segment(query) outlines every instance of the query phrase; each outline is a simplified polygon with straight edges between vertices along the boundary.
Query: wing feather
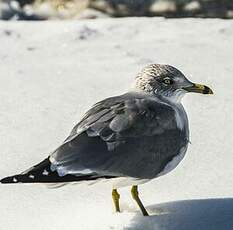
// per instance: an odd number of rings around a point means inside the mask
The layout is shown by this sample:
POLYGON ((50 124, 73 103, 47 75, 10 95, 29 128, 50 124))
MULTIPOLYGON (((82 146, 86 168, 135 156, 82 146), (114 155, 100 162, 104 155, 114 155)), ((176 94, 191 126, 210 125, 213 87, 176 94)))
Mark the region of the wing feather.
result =
MULTIPOLYGON (((58 148, 50 157, 54 170, 61 171, 61 175, 80 173, 83 170, 87 169, 94 173, 102 175, 111 175, 118 176, 122 174, 120 168, 123 163, 124 159, 128 159, 130 154, 129 145, 132 149, 136 142, 145 141, 147 137, 151 141, 153 136, 160 134, 170 129, 174 129, 176 126, 174 111, 169 105, 159 103, 155 98, 142 97, 138 97, 130 95, 126 95, 107 99, 96 104, 87 112, 79 123, 75 126, 70 135, 61 147, 58 148), (124 157, 122 152, 125 152, 124 157), (117 154, 120 157, 116 158, 117 154)), ((138 157, 138 161, 142 161, 142 157, 138 157)))

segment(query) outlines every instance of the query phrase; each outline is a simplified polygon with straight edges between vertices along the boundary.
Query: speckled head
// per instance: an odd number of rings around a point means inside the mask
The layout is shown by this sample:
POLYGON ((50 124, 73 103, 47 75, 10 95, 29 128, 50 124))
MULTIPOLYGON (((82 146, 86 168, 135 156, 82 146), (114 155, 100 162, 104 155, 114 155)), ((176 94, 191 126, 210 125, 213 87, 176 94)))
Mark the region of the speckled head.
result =
POLYGON ((203 85, 197 84, 192 83, 185 77, 183 73, 174 67, 169 65, 156 64, 152 64, 147 66, 137 75, 135 83, 135 87, 137 90, 141 90, 148 93, 160 96, 162 96, 174 101, 179 102, 183 95, 188 92, 194 92, 206 94, 213 94, 212 90, 208 87, 203 85))

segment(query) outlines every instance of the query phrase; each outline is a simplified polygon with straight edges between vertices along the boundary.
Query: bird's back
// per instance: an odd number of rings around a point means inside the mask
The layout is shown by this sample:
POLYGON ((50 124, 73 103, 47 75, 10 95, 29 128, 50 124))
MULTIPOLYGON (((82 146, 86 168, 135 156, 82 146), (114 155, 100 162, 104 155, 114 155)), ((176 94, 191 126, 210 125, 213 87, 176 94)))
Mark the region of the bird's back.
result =
POLYGON ((72 174, 81 174, 85 172, 101 174, 111 176, 123 176, 147 179, 156 177, 166 166, 167 162, 171 161, 180 151, 188 142, 188 131, 187 118, 184 122, 184 127, 180 128, 180 116, 186 116, 182 106, 177 108, 165 101, 163 101, 159 98, 153 97, 143 93, 131 93, 133 92, 121 96, 110 98, 98 103, 90 110, 86 114, 83 119, 74 129, 67 142, 51 155, 51 160, 54 166, 54 170, 57 170, 61 175, 72 174))
POLYGON ((94 105, 72 131, 71 134, 62 145, 53 152, 50 157, 39 164, 33 167, 25 173, 6 178, 1 181, 2 183, 23 182, 29 183, 42 182, 46 183, 53 182, 67 182, 85 180, 94 180, 99 178, 130 177, 142 179, 151 179, 156 177, 162 173, 166 168, 167 164, 173 160, 180 153, 182 149, 187 149, 188 139, 188 127, 186 115, 182 105, 177 106, 170 103, 159 98, 142 93, 131 92, 123 95, 106 99, 94 105))

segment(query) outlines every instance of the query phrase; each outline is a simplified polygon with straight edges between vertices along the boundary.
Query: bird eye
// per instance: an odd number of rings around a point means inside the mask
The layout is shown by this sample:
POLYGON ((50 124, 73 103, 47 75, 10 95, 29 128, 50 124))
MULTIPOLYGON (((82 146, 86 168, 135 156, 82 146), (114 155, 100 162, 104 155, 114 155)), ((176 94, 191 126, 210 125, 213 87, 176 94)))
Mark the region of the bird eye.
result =
POLYGON ((162 82, 167 85, 170 85, 174 82, 169 78, 164 78, 162 82))

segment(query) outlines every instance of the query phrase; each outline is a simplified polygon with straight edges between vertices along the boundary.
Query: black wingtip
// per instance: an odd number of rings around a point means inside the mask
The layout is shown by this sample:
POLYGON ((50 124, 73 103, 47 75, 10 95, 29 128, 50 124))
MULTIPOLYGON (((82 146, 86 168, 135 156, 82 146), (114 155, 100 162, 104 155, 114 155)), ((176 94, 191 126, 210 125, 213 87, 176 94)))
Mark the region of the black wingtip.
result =
POLYGON ((0 180, 0 183, 4 184, 17 183, 20 181, 17 179, 17 176, 8 176, 10 177, 6 177, 0 180))
POLYGON ((86 181, 95 180, 99 178, 103 178, 108 179, 115 177, 113 176, 100 176, 96 174, 80 175, 81 176, 72 175, 68 174, 62 177, 58 175, 59 174, 55 171, 51 171, 51 164, 48 157, 46 159, 21 174, 14 175, 12 176, 6 177, 0 180, 0 183, 5 184, 27 183, 58 183, 63 182, 61 183, 67 182, 82 181, 86 181))

